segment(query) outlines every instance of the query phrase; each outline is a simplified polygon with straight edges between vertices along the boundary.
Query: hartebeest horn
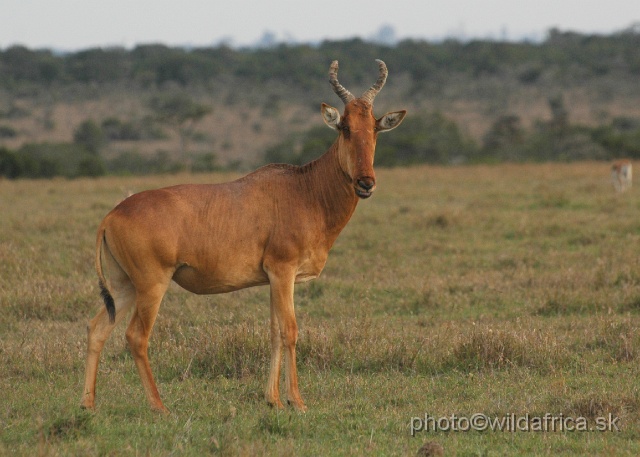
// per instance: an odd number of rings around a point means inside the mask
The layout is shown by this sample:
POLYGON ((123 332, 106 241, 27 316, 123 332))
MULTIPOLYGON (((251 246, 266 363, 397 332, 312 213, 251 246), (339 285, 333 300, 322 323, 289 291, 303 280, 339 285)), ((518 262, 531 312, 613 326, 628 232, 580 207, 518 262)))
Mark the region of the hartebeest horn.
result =
POLYGON ((375 84, 362 95, 360 98, 372 104, 375 97, 385 84, 388 75, 388 71, 386 65, 382 60, 376 59, 376 61, 379 65, 379 76, 375 84))
POLYGON ((338 66, 338 61, 334 60, 331 64, 329 74, 329 80, 332 86, 334 91, 341 99, 345 105, 356 98, 345 88, 339 83, 337 78, 338 66))

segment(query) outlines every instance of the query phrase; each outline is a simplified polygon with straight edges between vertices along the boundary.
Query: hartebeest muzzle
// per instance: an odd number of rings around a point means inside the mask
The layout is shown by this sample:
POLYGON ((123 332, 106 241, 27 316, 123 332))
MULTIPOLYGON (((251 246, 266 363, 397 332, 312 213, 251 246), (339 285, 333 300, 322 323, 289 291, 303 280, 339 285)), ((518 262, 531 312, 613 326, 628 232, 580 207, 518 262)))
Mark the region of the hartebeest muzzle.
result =
POLYGON ((375 189, 376 184, 375 183, 375 178, 369 177, 360 177, 356 181, 355 191, 359 198, 365 199, 371 196, 375 189))

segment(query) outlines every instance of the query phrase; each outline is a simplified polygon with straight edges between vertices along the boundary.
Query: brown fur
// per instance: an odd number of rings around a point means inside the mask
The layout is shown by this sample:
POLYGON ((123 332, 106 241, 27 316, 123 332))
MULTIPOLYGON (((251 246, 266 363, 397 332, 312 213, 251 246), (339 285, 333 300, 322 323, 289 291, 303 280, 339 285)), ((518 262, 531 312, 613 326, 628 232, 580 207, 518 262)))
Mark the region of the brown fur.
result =
POLYGON ((620 192, 624 192, 630 188, 632 184, 632 165, 631 161, 627 160, 618 160, 612 164, 611 175, 612 183, 616 191, 620 192))
POLYGON ((88 328, 88 350, 82 406, 94 408, 97 370, 100 353, 106 340, 114 327, 133 308, 133 314, 126 335, 151 408, 166 412, 152 375, 147 353, 148 342, 162 298, 172 280, 187 290, 199 294, 223 293, 248 287, 269 284, 271 289, 271 354, 270 373, 265 395, 270 404, 280 407, 279 388, 281 358, 284 351, 287 400, 299 410, 306 410, 298 389, 295 352, 298 333, 293 302, 294 283, 310 280, 320 275, 331 247, 353 213, 359 199, 368 197, 375 188, 373 161, 377 132, 392 129, 401 122, 406 112, 389 113, 378 120, 374 118, 371 104, 358 98, 347 103, 343 116, 327 121, 327 113, 336 114, 335 109, 322 104, 326 123, 341 132, 333 146, 318 159, 301 167, 286 165, 269 165, 233 182, 209 185, 182 185, 143 192, 131 196, 120 203, 102 221, 97 234, 96 266, 106 305, 90 322, 88 328), (111 321, 107 296, 111 298, 115 313, 111 321))

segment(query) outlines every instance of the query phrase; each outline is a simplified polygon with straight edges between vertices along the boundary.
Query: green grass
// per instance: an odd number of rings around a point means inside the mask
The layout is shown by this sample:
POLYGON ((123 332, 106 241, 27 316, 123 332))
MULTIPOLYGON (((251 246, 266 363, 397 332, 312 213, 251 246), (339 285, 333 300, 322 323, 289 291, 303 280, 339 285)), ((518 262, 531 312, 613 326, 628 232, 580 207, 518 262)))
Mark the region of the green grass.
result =
POLYGON ((163 400, 172 413, 166 418, 150 412, 124 338, 124 325, 115 331, 102 354, 95 413, 79 409, 86 343, 85 325, 101 305, 93 265, 95 229, 110 208, 132 191, 189 181, 205 182, 232 179, 228 174, 64 181, 0 181, 0 393, 0 454, 40 455, 414 455, 427 440, 441 443, 447 455, 638 455, 640 451, 640 332, 640 201, 636 190, 617 196, 609 184, 607 163, 585 163, 568 165, 517 165, 379 170, 377 195, 361 204, 332 251, 321 278, 297 286, 295 295, 300 332, 298 358, 301 392, 310 410, 305 414, 269 409, 262 396, 268 369, 268 287, 202 298, 172 287, 165 298, 151 341, 150 358, 163 400), (619 416, 620 432, 429 431, 410 436, 412 417, 471 417, 475 412, 498 418, 510 415, 584 417, 592 426, 598 417, 619 416))

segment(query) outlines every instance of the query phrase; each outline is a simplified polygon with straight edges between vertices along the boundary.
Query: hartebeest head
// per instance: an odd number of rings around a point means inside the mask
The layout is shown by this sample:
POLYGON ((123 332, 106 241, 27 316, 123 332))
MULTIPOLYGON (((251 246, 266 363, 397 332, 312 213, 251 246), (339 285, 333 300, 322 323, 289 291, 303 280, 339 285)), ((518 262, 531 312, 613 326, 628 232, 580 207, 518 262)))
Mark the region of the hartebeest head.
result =
POLYGON ((374 85, 357 98, 341 85, 337 80, 338 61, 333 61, 330 67, 329 79, 334 91, 345 104, 344 114, 340 116, 339 111, 335 108, 323 103, 321 109, 324 122, 331 128, 340 132, 337 142, 341 167, 352 181, 356 195, 362 199, 370 197, 375 189, 375 173, 373 167, 377 133, 390 130, 400 125, 406 114, 405 110, 387 113, 377 120, 373 114, 373 100, 385 83, 388 73, 387 67, 383 61, 377 60, 379 67, 379 77, 374 85))

